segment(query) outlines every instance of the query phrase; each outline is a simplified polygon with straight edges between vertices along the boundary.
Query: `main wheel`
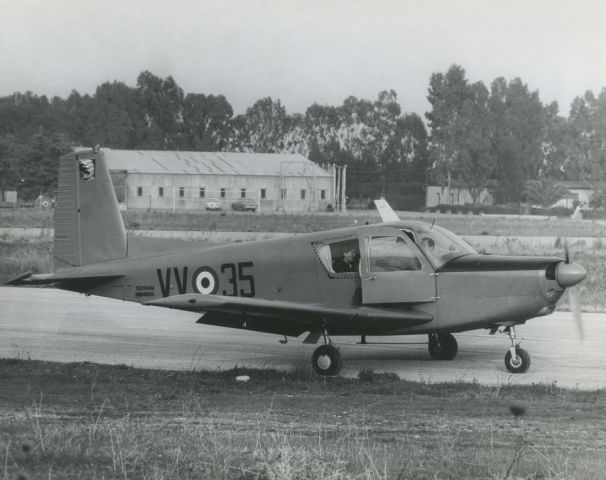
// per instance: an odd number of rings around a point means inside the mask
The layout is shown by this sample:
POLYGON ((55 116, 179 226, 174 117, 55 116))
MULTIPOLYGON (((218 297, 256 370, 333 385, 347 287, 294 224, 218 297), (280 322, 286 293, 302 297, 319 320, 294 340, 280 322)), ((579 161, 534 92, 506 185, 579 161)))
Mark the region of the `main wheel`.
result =
POLYGON ((329 343, 328 345, 322 345, 315 350, 312 356, 312 368, 317 375, 324 376, 331 376, 338 375, 342 366, 342 362, 340 353, 338 349, 329 343))
POLYGON ((512 373, 525 373, 529 369, 531 361, 530 357, 527 351, 519 347, 516 347, 516 358, 515 362, 509 349, 507 352, 505 358, 505 365, 508 371, 512 373))
POLYGON ((458 345, 454 336, 449 333, 435 333, 427 335, 429 336, 428 349, 432 358, 438 360, 451 360, 455 358, 458 352, 458 345))

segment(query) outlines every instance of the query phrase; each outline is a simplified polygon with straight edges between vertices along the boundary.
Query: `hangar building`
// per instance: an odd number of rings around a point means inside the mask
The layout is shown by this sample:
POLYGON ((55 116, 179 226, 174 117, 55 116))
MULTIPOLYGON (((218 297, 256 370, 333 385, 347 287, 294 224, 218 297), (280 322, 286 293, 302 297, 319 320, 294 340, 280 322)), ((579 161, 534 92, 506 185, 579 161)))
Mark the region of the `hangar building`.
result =
POLYGON ((300 154, 274 154, 211 152, 148 151, 103 149, 112 177, 119 202, 129 209, 203 209, 217 206, 223 210, 231 210, 234 203, 256 204, 258 212, 284 211, 294 212, 324 211, 334 204, 334 170, 327 171, 300 154))

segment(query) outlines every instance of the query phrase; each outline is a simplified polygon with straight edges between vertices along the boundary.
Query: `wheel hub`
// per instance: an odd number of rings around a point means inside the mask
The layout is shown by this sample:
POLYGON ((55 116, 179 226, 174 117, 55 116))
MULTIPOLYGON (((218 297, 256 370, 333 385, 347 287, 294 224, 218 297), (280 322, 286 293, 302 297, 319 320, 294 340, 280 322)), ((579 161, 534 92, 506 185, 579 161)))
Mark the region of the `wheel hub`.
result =
POLYGON ((513 356, 510 360, 510 363, 512 367, 517 368, 521 366, 522 362, 521 358, 518 355, 514 360, 513 356))
POLYGON ((327 355, 319 355, 317 359, 317 364, 320 369, 324 370, 328 370, 330 367, 332 363, 331 358, 327 355))

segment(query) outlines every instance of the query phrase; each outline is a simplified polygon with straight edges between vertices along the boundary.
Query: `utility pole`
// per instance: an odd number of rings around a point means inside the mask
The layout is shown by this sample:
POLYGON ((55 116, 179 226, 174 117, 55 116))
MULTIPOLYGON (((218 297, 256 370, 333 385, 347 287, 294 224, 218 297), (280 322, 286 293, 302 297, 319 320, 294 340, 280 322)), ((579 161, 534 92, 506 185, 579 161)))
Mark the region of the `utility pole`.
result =
POLYGON ((347 208, 346 203, 346 173, 347 165, 344 165, 342 171, 341 193, 342 203, 342 212, 346 212, 347 208))

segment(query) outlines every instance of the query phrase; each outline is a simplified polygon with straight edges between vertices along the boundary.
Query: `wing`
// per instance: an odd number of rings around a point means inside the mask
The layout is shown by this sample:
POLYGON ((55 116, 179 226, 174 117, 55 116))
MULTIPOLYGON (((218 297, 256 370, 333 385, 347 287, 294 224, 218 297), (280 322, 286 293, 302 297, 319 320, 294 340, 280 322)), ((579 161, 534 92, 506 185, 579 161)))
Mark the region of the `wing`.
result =
POLYGON ((150 301, 144 304, 197 312, 205 312, 204 316, 199 319, 199 323, 238 328, 246 328, 251 330, 297 336, 306 331, 323 330, 323 325, 334 334, 355 334, 364 330, 367 334, 394 331, 431 321, 433 317, 427 313, 412 309, 402 310, 377 308, 362 306, 335 306, 271 300, 255 298, 208 295, 191 293, 163 298, 150 301))

